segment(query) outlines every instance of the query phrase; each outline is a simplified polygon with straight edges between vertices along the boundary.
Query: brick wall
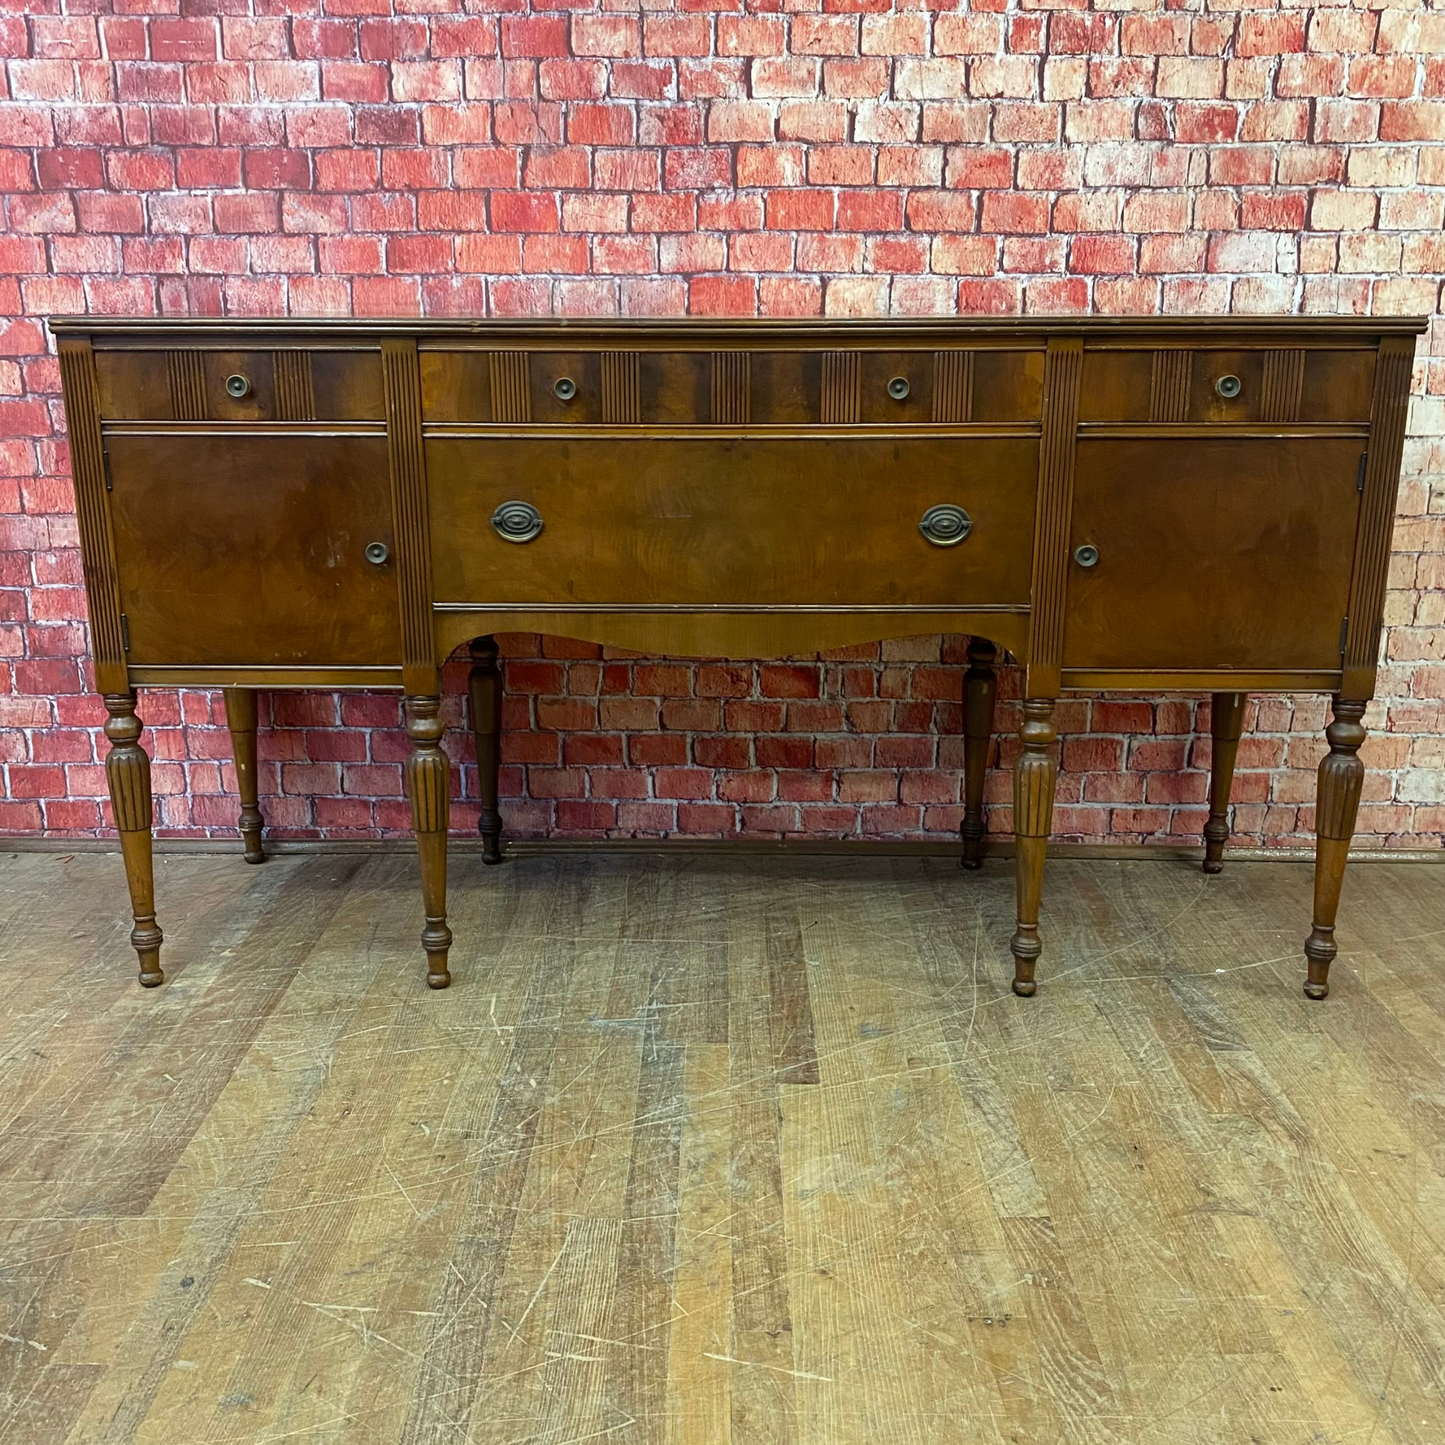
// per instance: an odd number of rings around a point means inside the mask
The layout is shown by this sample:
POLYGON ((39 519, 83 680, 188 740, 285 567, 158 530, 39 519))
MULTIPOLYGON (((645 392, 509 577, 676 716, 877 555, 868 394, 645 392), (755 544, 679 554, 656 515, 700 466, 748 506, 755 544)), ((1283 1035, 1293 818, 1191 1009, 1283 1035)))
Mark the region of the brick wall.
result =
MULTIPOLYGON (((1438 313, 1445 256, 1445 12, 1424 8, 1095 5, 987 3, 938 10, 882 0, 677 0, 677 5, 481 0, 249 0, 120 0, 0 0, 5 99, 0 104, 0 619, 0 830, 84 834, 103 827, 103 782, 55 361, 40 318, 53 312, 842 315, 1020 311, 1438 313)), ((911 639, 791 664, 682 663, 609 656, 577 643, 509 637, 505 790, 513 833, 944 835, 958 824, 960 640, 911 639)), ((1445 329, 1438 319, 1419 353, 1378 701, 1372 707, 1363 833, 1376 842, 1439 846, 1445 831, 1445 329)), ((1063 705, 1059 833, 1130 840, 1196 836, 1202 822, 1207 702, 1078 698, 1063 705)), ((389 697, 276 696, 261 743, 266 812, 279 832, 339 836, 405 829, 396 703, 389 697)), ((1290 843, 1308 829, 1324 707, 1318 699, 1266 699, 1250 710, 1236 789, 1242 838, 1290 843)), ((235 817, 219 699, 201 692, 143 695, 165 831, 225 831, 235 817)), ((470 743, 453 733, 463 827, 475 818, 470 743)), ((992 778, 993 827, 1008 829, 1007 775, 992 778)), ((447 669, 454 722, 466 669, 447 669)))

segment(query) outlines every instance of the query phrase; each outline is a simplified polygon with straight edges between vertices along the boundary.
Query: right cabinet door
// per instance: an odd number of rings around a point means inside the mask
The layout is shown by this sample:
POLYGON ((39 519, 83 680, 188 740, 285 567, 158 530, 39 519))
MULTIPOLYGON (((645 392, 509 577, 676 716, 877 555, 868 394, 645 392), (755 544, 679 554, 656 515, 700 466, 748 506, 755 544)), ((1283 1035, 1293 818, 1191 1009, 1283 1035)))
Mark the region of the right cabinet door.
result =
POLYGON ((1147 670, 1268 669, 1321 670, 1339 668, 1341 627, 1346 610, 1359 508, 1358 478, 1365 441, 1358 437, 1087 437, 1078 442, 1063 665, 1072 668, 1147 670))

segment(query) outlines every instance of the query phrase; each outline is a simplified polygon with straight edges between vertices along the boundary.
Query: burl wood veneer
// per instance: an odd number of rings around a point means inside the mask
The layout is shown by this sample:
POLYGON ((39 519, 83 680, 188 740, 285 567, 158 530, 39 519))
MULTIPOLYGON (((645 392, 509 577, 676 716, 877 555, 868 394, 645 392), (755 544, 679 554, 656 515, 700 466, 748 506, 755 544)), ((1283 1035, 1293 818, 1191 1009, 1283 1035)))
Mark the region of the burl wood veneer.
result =
POLYGON ((429 985, 447 986, 446 851, 450 782, 439 714, 439 663, 465 643, 472 649, 470 708, 482 781, 485 858, 501 861, 496 779, 502 675, 492 635, 501 629, 553 633, 661 653, 769 657, 922 632, 966 632, 964 866, 980 865, 985 767, 1001 648, 1025 667, 1025 699, 1014 785, 1017 862, 1016 993, 1033 993, 1043 872, 1057 772, 1054 702, 1066 688, 1212 692, 1213 762, 1204 870, 1220 869, 1244 699, 1251 692, 1328 692, 1336 699, 1319 778, 1317 881, 1305 992, 1325 996, 1341 882, 1361 789, 1364 707, 1373 689, 1417 319, 1238 317, 809 323, 56 320, 99 689, 109 711, 107 772, 130 885, 142 983, 162 982, 151 870, 149 761, 140 746, 135 685, 221 686, 235 740, 246 858, 262 857, 255 765, 255 687, 400 687, 413 749, 406 771, 420 856, 429 985))

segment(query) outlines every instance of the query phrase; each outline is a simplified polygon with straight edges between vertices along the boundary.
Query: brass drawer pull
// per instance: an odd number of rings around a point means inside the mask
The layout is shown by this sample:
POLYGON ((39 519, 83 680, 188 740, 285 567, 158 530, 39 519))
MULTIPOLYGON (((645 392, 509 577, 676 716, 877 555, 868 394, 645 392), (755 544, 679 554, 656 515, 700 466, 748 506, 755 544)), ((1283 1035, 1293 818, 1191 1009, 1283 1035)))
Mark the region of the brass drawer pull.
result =
POLYGON ((377 541, 367 544, 364 550, 365 559, 374 565, 380 566, 386 563, 390 556, 388 544, 377 541))
POLYGON ((1226 374, 1219 377, 1215 383, 1215 391, 1221 398, 1230 399, 1238 397, 1242 389, 1242 383, 1239 377, 1233 374, 1226 374))
POLYGON ((951 504, 943 504, 931 507, 925 512, 919 523, 919 530, 926 540, 937 546, 950 547, 962 542, 971 532, 972 522, 968 514, 961 508, 951 504))
POLYGON ((569 377, 564 376, 556 379, 553 388, 555 394, 562 402, 569 402, 575 397, 577 390, 577 384, 569 377))
POLYGON ((543 529, 543 519, 535 507, 523 501, 509 501, 501 504, 494 512, 491 519, 492 527, 503 540, 515 543, 526 543, 536 538, 543 529))
POLYGON ((909 396, 911 388, 909 380, 903 376, 896 376, 887 383, 887 391, 889 396, 896 401, 903 401, 909 396))
POLYGON ((243 375, 238 373, 229 375, 224 382, 225 390, 232 399, 240 400, 250 394, 252 387, 250 379, 243 375))
POLYGON ((1079 566, 1087 568, 1093 567, 1099 561, 1099 551, 1093 544, 1082 544, 1074 550, 1074 559, 1079 566))

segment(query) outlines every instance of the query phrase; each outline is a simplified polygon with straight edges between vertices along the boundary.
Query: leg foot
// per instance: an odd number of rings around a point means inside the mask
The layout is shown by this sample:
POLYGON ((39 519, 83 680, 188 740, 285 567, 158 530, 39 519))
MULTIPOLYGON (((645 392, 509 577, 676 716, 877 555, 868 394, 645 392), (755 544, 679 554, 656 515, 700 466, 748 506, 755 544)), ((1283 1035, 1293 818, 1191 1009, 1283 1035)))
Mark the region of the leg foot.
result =
POLYGON ((433 696, 408 696, 405 701, 408 734, 413 746, 405 768, 418 849, 425 918, 421 939, 428 960, 427 984, 435 990, 449 985, 448 956, 453 937, 446 920, 446 880, 450 785, 449 760, 439 744, 445 728, 439 716, 440 698, 433 696))
POLYGON ((138 956, 140 984, 153 988, 165 981, 159 955, 163 939, 155 914, 151 827, 153 813, 149 758, 138 743, 143 727, 136 713, 135 693, 103 695, 109 716, 103 728, 110 744, 105 766, 113 812, 120 839, 132 909, 133 927, 130 940, 138 956))
POLYGON ((997 688, 995 666, 997 647, 986 639, 970 638, 967 654, 969 665, 964 677, 965 814, 960 830, 963 845, 962 866, 973 871, 982 865, 982 846, 987 833, 982 804, 997 688))
POLYGON ((1307 961, 1306 996, 1317 1000, 1327 997, 1329 967, 1338 952, 1334 937, 1336 917, 1348 853, 1354 830, 1365 770, 1357 754, 1367 735, 1362 720, 1366 705, 1365 701, 1335 698, 1332 720, 1325 732, 1331 751, 1322 759, 1318 772, 1316 857, 1312 930, 1304 946, 1307 961))
POLYGON ((257 757, 256 745, 257 709, 255 692, 247 688, 226 688, 224 692, 228 726, 231 737, 241 806, 238 827, 243 843, 245 862, 258 864, 266 860, 261 840, 264 820, 258 804, 257 757))
POLYGON ((1042 951, 1038 927, 1043 875, 1057 774, 1053 699, 1027 699, 1024 704, 1024 720, 1019 731, 1024 750, 1014 769, 1014 803, 1016 850, 1017 927, 1010 944, 1015 961, 1014 992, 1024 997, 1035 993, 1035 964, 1042 951))
POLYGON ((475 740, 481 802, 479 829, 483 842, 483 861, 487 864, 502 863, 500 844, 502 827, 498 795, 501 726, 502 676, 498 661, 498 648, 493 636, 475 638, 469 646, 473 664, 469 679, 470 718, 475 740))
POLYGON ((1230 834, 1228 813, 1230 796, 1247 695, 1239 693, 1215 693, 1212 700, 1211 728, 1212 748, 1208 819, 1203 830, 1206 852, 1202 866, 1205 873, 1217 874, 1222 871, 1224 849, 1230 834))

